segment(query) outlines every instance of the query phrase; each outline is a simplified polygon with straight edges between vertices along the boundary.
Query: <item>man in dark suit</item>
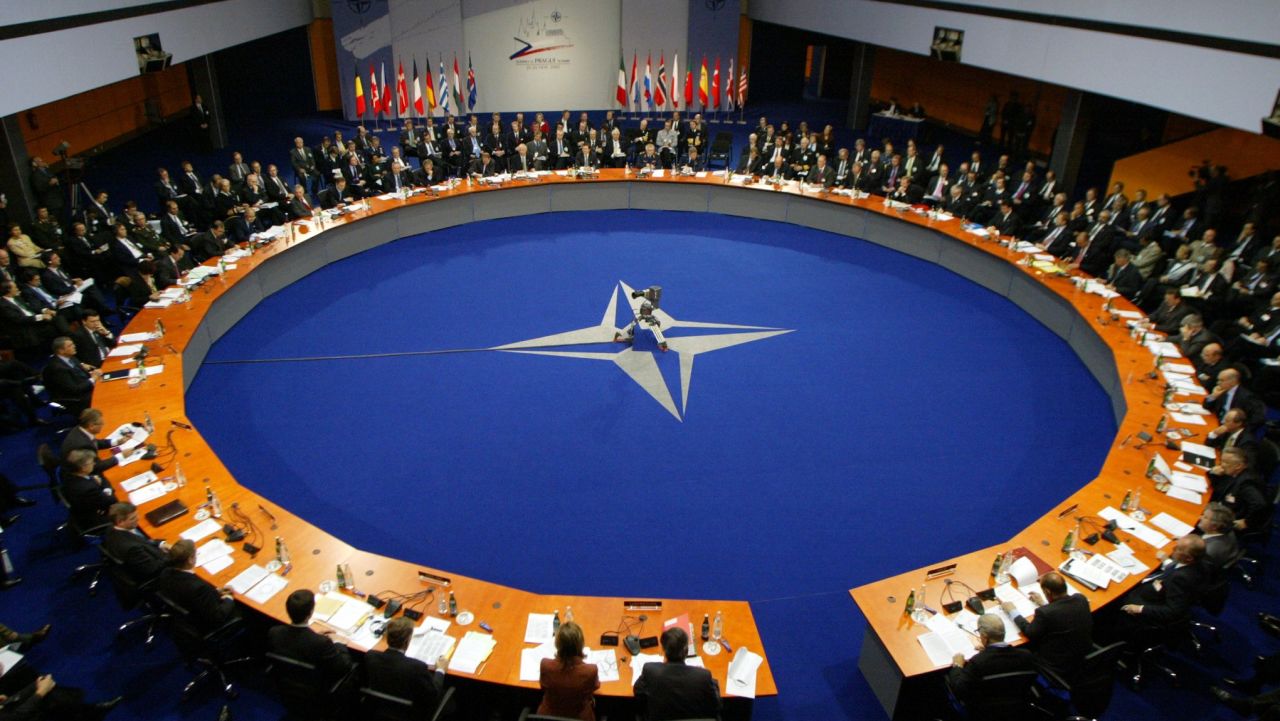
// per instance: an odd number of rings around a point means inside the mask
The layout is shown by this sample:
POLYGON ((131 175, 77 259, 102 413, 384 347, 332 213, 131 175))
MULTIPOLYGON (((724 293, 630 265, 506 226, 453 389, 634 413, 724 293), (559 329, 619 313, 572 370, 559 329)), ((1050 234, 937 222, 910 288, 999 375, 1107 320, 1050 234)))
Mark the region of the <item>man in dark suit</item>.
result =
POLYGON ((762 177, 767 179, 773 182, 778 183, 795 178, 794 172, 786 162, 785 158, 781 156, 776 156, 772 164, 766 166, 762 173, 762 177))
POLYGON ((1202 561, 1205 551, 1205 542, 1200 536, 1188 535, 1178 539, 1170 558, 1157 570, 1132 589, 1121 599, 1120 610, 1129 617, 1129 634, 1162 629, 1189 619, 1191 609, 1201 598, 1207 582, 1207 576, 1202 561))
POLYGON ((84 366, 76 357, 75 343, 69 337, 61 336, 54 339, 52 344, 53 357, 43 370, 42 377, 51 398, 65 407, 72 413, 77 414, 88 407, 95 383, 103 375, 99 369, 84 366))
POLYGON ((321 207, 325 209, 329 209, 355 202, 357 198, 355 194, 349 189, 345 178, 340 177, 332 185, 321 192, 319 196, 319 202, 321 207))
POLYGON ((1263 493, 1265 483, 1258 473, 1250 467, 1251 463, 1249 456, 1243 449, 1233 448, 1222 451, 1220 463, 1208 472, 1208 479, 1212 490, 1210 500, 1224 505, 1235 514, 1234 528, 1241 531, 1263 525, 1270 509, 1263 493))
POLYGON ((100 314, 95 309, 87 308, 83 310, 80 327, 73 331, 70 336, 77 347, 77 357, 82 363, 99 369, 107 356, 116 344, 116 337, 102 323, 100 314))
POLYGON ((1249 430, 1248 411, 1240 406, 1228 410, 1223 417, 1221 425, 1206 434, 1205 445, 1221 450, 1232 448, 1238 448, 1246 452, 1250 458, 1256 458, 1257 451, 1259 446, 1257 439, 1249 430))
POLYGON ((154 586, 156 591, 188 613, 188 619, 197 629, 207 633, 222 626, 238 616, 232 591, 228 588, 217 589, 195 574, 196 550, 194 542, 183 538, 168 549, 168 566, 157 578, 154 586))
POLYGON ((645 721, 663 721, 698 718, 718 718, 721 706, 719 685, 707 669, 685 665, 688 649, 688 638, 685 630, 677 626, 666 629, 660 636, 666 662, 660 664, 652 663, 643 666, 640 678, 634 683, 634 695, 643 708, 645 721))
POLYGON ((49 168, 42 158, 37 156, 32 158, 30 162, 31 168, 30 181, 38 206, 44 206, 55 216, 62 217, 65 204, 63 189, 58 178, 49 168))
POLYGON ((1234 408, 1240 408, 1246 412, 1250 427, 1256 427, 1264 420, 1265 404, 1241 384, 1241 375, 1239 369, 1227 368, 1218 373, 1215 386, 1201 403, 1205 409, 1216 415, 1219 420, 1223 422, 1228 411, 1234 408))
POLYGON ((1197 359, 1208 344, 1220 344, 1220 340, 1205 327, 1202 316, 1195 313, 1190 313, 1183 317, 1177 336, 1171 336, 1168 340, 1176 345, 1185 358, 1197 359))
POLYGON ((1050 571, 1039 578, 1044 597, 1033 591, 1028 597, 1038 606, 1033 620, 1029 621, 1015 610, 1013 603, 1005 602, 1002 607, 1026 637, 1038 664, 1069 680, 1073 677, 1083 659, 1092 648, 1092 616, 1087 598, 1080 594, 1069 595, 1065 580, 1059 573, 1050 571))
MULTIPOLYGON (((63 297, 76 292, 76 288, 83 282, 83 278, 70 275, 64 268, 60 252, 46 251, 42 256, 46 266, 41 273, 41 284, 46 291, 55 297, 63 297)), ((108 312, 106 300, 96 285, 90 285, 81 292, 80 306, 82 317, 85 310, 92 309, 102 313, 108 312)))
POLYGON ((985 614, 978 619, 979 638, 983 649, 966 662, 962 654, 955 654, 952 667, 948 672, 947 681, 957 699, 967 705, 977 700, 976 695, 984 678, 1001 674, 1035 670, 1035 662, 1031 652, 1024 648, 1015 648, 1004 642, 1005 628, 1003 620, 995 614, 985 614))
POLYGON ((942 210, 958 218, 967 218, 972 210, 972 205, 970 201, 966 196, 963 186, 959 184, 953 184, 950 189, 947 197, 941 206, 942 210))
POLYGON ((63 459, 68 459, 73 451, 88 450, 95 455, 94 473, 102 473, 118 465, 118 460, 114 454, 105 459, 98 457, 99 450, 114 451, 115 448, 110 440, 98 437, 104 429, 104 421, 102 412, 94 408, 87 408, 80 413, 76 424, 65 436, 59 450, 63 459))
POLYGON ((326 686, 330 687, 349 672, 353 665, 346 646, 312 630, 309 625, 315 606, 315 595, 310 589, 300 589, 291 593, 286 601, 286 609, 291 624, 274 626, 267 632, 267 648, 271 652, 314 665, 323 676, 326 686))
POLYGON ((488 177, 498 174, 497 164, 493 159, 489 150, 486 149, 481 151, 480 157, 474 160, 471 164, 468 170, 469 175, 477 177, 488 177))
POLYGON ((56 317, 56 312, 48 309, 38 312, 30 308, 21 297, 21 288, 17 282, 0 280, 0 327, 16 350, 26 353, 39 353, 57 333, 53 322, 56 317))
MULTIPOLYGON (((317 193, 322 181, 315 155, 311 148, 307 147, 301 137, 295 137, 294 142, 294 147, 290 152, 290 161, 295 174, 295 184, 310 185, 313 191, 317 193)), ((407 120, 407 126, 412 122, 407 120)))
POLYGON ((372 651, 366 654, 364 665, 365 683, 369 688, 412 701, 415 713, 425 718, 434 711, 443 693, 443 679, 448 666, 445 656, 438 659, 434 668, 420 660, 408 657, 406 653, 413 631, 413 622, 402 616, 393 619, 386 624, 387 651, 372 651))
POLYGON ((86 531, 107 524, 106 510, 116 502, 112 487, 100 476, 94 473, 94 467, 97 457, 94 452, 83 449, 72 451, 63 462, 61 477, 62 481, 62 493, 70 508, 70 513, 79 528, 86 531))
POLYGON ((183 196, 177 185, 170 177, 166 168, 159 168, 157 172, 158 174, 158 181, 153 185, 157 198, 159 207, 165 208, 169 201, 176 201, 183 196))
POLYGON ((1198 520, 1196 526, 1205 542, 1205 553, 1204 562, 1213 569, 1215 580, 1221 580, 1226 570, 1238 560, 1240 553, 1238 541, 1234 531, 1235 515, 1231 509, 1222 503, 1212 502, 1207 506, 1198 520))
POLYGON ((136 507, 127 501, 110 505, 107 511, 107 516, 113 526, 104 533, 102 541, 104 549, 122 564, 124 570, 135 583, 142 584, 156 578, 168 565, 168 544, 163 541, 150 539, 137 530, 139 519, 136 507))
POLYGON ((1143 282, 1142 276, 1136 267, 1132 265, 1129 251, 1122 248, 1114 252, 1114 263, 1108 271, 1105 280, 1106 284, 1125 298, 1132 299, 1141 289, 1143 282))
POLYGON ((176 284, 181 278, 184 272, 191 269, 193 265, 190 261, 182 245, 173 244, 167 253, 163 254, 155 261, 156 265, 155 283, 158 288, 164 289, 176 284))
POLYGON ((295 219, 306 219, 311 217, 314 209, 317 207, 314 201, 309 197, 305 188, 301 183, 294 185, 293 192, 288 201, 287 208, 290 218, 295 219))
POLYGON ((165 214, 161 216, 161 235, 170 247, 180 244, 189 242, 190 237, 198 232, 194 225, 190 223, 182 216, 177 201, 170 200, 165 203, 165 214))
POLYGON ((807 179, 808 184, 820 185, 825 188, 830 188, 834 186, 836 182, 836 173, 834 168, 828 164, 827 156, 824 154, 819 154, 817 158, 817 163, 810 169, 807 179))
POLYGON ((1013 237, 1017 235, 1021 228, 1021 223, 1011 200, 1005 199, 999 203, 999 212, 992 216, 988 222, 988 231, 995 235, 1013 237))
POLYGON ((1164 299, 1161 304, 1149 317, 1153 329, 1166 335, 1177 335, 1180 331, 1182 320, 1194 310, 1182 300, 1180 290, 1176 288, 1168 288, 1164 294, 1164 299))
POLYGON ((444 177, 439 165, 431 158, 423 158, 421 168, 417 173, 419 185, 428 186, 436 185, 443 181, 444 177))
POLYGON ((210 225, 209 230, 194 237, 191 242, 191 254, 193 263, 197 261, 201 262, 220 255, 228 249, 231 244, 225 233, 225 227, 222 221, 216 220, 210 225))

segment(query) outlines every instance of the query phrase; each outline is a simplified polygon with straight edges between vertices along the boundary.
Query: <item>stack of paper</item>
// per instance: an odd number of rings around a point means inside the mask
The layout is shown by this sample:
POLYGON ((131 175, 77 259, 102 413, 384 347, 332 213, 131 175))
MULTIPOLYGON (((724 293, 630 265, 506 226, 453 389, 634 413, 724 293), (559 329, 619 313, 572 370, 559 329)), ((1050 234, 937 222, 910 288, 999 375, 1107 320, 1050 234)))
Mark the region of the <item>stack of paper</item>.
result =
POLYGON ((489 657, 496 646, 496 642, 492 636, 481 632, 469 631, 459 642, 451 660, 449 668, 454 671, 471 674, 476 673, 482 663, 489 657))
MULTIPOLYGON (((447 656, 455 645, 455 639, 447 634, 441 629, 432 625, 433 621, 440 620, 429 617, 423 626, 415 629, 407 651, 407 655, 435 667, 440 656, 447 656)), ((445 620, 444 625, 448 628, 449 622, 445 620)))
POLYGON ((940 667, 950 665, 955 654, 960 653, 967 659, 975 655, 979 651, 964 631, 953 622, 940 614, 935 614, 924 624, 931 630, 918 637, 919 642, 935 667, 940 667))
POLYGON ((245 595, 247 599, 260 604, 264 604, 282 590, 287 587, 288 583, 287 579, 277 574, 267 574, 264 578, 253 586, 245 595))
POLYGON ((135 506, 140 506, 164 496, 167 492, 164 487, 164 483, 154 482, 128 493, 129 501, 135 506))
POLYGON ((1073 554, 1058 567, 1060 571, 1080 581, 1093 589, 1105 589, 1112 579, 1107 573, 1089 564, 1078 554, 1073 554))
POLYGON ((153 471, 149 470, 121 482, 121 489, 128 493, 135 491, 144 486, 157 481, 158 477, 153 471))
POLYGON ((1098 516, 1109 521, 1114 520, 1120 530, 1124 531, 1158 549, 1163 547, 1169 543, 1170 539, 1159 532, 1121 512, 1113 507, 1107 507, 1098 512, 1098 516))
MULTIPOLYGON (((257 564, 254 564, 247 568, 226 584, 235 593, 243 595, 255 585, 268 575, 267 569, 257 564)), ((319 604, 320 599, 317 599, 317 607, 319 604)))
POLYGON ((141 332, 137 333, 122 334, 119 338, 119 343, 143 343, 158 339, 158 336, 151 332, 141 332))
POLYGON ((1169 342, 1149 340, 1145 345, 1152 354, 1158 357, 1173 358, 1183 358, 1176 345, 1169 342))
POLYGON ((619 680, 620 676, 616 653, 613 648, 596 650, 584 648, 585 662, 596 665, 598 677, 602 683, 606 683, 619 680))
POLYGON ((748 698, 756 698, 756 684, 758 670, 763 661, 763 657, 750 651, 744 646, 739 646, 732 661, 729 666, 727 674, 726 694, 748 698))
POLYGON ((1106 555, 1109 560, 1130 574, 1141 574, 1146 572, 1150 568, 1137 559, 1133 551, 1127 544, 1121 543, 1111 552, 1106 555))
POLYGON ((210 518, 198 523, 180 534, 181 538, 195 542, 199 541, 208 536, 223 529, 221 525, 216 519, 210 518))
POLYGON ((1028 618, 1033 617, 1038 607, 1026 596, 1019 590, 1014 588, 1011 584, 1006 583, 995 587, 994 590, 997 599, 1002 603, 1008 602, 1013 604, 1016 613, 1028 618))
POLYGON ((220 538, 215 538, 196 549, 196 566, 204 569, 211 574, 215 574, 226 568, 232 564, 232 547, 220 538))

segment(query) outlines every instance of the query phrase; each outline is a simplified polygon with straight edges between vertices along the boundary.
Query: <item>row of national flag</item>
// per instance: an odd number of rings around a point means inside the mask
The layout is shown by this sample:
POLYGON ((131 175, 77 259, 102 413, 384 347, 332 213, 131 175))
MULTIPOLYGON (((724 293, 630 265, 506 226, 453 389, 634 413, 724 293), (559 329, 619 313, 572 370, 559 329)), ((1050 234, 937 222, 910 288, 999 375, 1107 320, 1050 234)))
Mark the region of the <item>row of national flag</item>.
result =
POLYGON ((746 66, 741 67, 735 84, 734 59, 729 58, 726 81, 722 89, 720 56, 716 57, 713 70, 708 84, 708 62, 705 54, 702 59, 697 83, 694 82, 694 68, 690 64, 683 79, 680 74, 678 53, 673 55, 671 82, 668 86, 664 51, 660 56, 656 78, 652 72, 652 54, 647 56, 642 75, 638 71, 638 50, 633 56, 629 82, 624 55, 620 59, 615 98, 620 109, 634 112, 691 109, 695 107, 695 97, 701 109, 734 111, 745 106, 748 87, 748 75, 746 66))
POLYGON ((451 86, 446 75, 446 68, 441 57, 439 64, 438 84, 433 81, 428 59, 424 82, 420 82, 416 57, 412 59, 412 81, 407 80, 402 59, 399 63, 394 88, 386 82, 385 63, 382 63, 380 79, 371 63, 369 69, 369 94, 366 98, 359 69, 355 71, 355 96, 357 116, 363 119, 367 112, 374 117, 423 117, 436 114, 438 108, 441 114, 464 114, 468 107, 474 110, 479 94, 474 69, 468 54, 467 92, 465 103, 459 78, 459 66, 456 53, 453 60, 451 86))

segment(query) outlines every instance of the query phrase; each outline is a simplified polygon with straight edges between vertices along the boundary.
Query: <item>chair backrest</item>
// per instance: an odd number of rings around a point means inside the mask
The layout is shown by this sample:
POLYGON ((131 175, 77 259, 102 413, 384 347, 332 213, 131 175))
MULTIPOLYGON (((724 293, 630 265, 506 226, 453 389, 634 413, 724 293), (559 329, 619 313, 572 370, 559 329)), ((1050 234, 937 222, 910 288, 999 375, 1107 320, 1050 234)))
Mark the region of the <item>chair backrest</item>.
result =
POLYGON ((122 608, 126 610, 130 610, 137 607, 142 599, 142 595, 139 584, 134 580, 122 561, 108 550, 104 544, 98 544, 98 550, 104 564, 110 584, 122 608))
POLYGON ((1109 706, 1114 687, 1117 662, 1127 647, 1126 642, 1120 641, 1107 646, 1098 648, 1087 655, 1081 664, 1070 693, 1072 703, 1078 713, 1091 718, 1100 718, 1109 706))
POLYGON ((313 715, 322 711, 331 702, 334 688, 324 676, 323 672, 315 665, 283 654, 268 651, 265 655, 270 665, 270 674, 275 682, 276 688, 287 708, 301 714, 313 715))
POLYGON ((376 721, 420 721, 422 715, 415 713, 414 704, 412 700, 386 693, 367 687, 361 687, 360 692, 363 704, 370 712, 370 717, 376 721))
POLYGON ((1033 700, 1032 689, 1036 685, 1039 674, 1034 670, 1028 670, 989 675, 982 678, 971 698, 966 703, 966 708, 971 718, 987 721, 1025 721, 1033 700))

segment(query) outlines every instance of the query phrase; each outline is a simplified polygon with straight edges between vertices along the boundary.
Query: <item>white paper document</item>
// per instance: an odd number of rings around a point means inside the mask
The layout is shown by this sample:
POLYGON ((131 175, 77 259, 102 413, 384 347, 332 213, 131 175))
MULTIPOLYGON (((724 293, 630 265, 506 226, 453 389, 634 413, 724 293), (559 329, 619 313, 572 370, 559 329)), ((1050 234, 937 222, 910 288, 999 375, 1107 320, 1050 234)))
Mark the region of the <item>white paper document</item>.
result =
POLYGON ((540 666, 543 659, 555 659, 555 649, 553 643, 545 643, 535 646, 527 647, 521 650, 520 675, 520 680, 535 682, 540 680, 540 666))
POLYGON ((1151 524, 1175 537, 1181 537, 1191 533, 1194 529, 1194 527, 1166 513, 1162 512, 1151 519, 1151 524))
POLYGON ((1011 564, 1009 570, 1010 577, 1016 581, 1019 586, 1025 585, 1034 582, 1038 579, 1039 575, 1033 562, 1025 556, 1018 559, 1011 564))
POLYGON ((620 675, 616 652, 613 648, 597 649, 584 648, 585 662, 596 665, 599 680, 604 683, 620 680, 620 675))
POLYGON ((755 699, 756 693, 756 684, 758 670, 763 661, 763 657, 750 651, 744 646, 739 646, 727 671, 727 681, 725 691, 729 695, 755 699))
POLYGON ((279 592, 288 586, 288 579, 276 574, 269 574, 256 584, 245 594, 246 598, 260 604, 264 604, 279 592))
POLYGON ((1203 426, 1207 424, 1202 416, 1193 414, 1187 414, 1176 412, 1170 412, 1170 418, 1172 421, 1186 425, 1190 425, 1203 426))
POLYGON ((950 665, 955 654, 960 653, 967 659, 977 654, 978 650, 965 632, 951 620, 940 614, 935 614, 924 624, 931 630, 917 638, 935 667, 950 665))
POLYGON ((130 493, 142 487, 158 480, 157 476, 153 471, 149 470, 121 482, 121 489, 128 493, 130 493))
POLYGON ((123 357, 136 355, 143 346, 140 344, 130 344, 128 345, 119 345, 111 350, 108 354, 108 357, 123 357))
POLYGON ((661 655, 640 653, 631 658, 630 665, 632 672, 632 681, 633 687, 639 679, 644 665, 651 663, 663 663, 663 658, 661 655))
POLYGON ((481 632, 471 631, 466 633, 457 646, 451 659, 449 669, 461 673, 474 674, 491 654, 496 645, 496 641, 489 635, 481 632))
POLYGON ((1029 618, 1035 614, 1037 607, 1030 599, 1019 590, 1014 588, 1011 584, 1007 583, 995 587, 994 591, 997 598, 1001 603, 1008 602, 1013 604, 1016 612, 1024 617, 1029 618))
POLYGON ((342 596, 342 605, 325 622, 332 627, 345 634, 352 634, 373 614, 375 609, 369 604, 354 598, 342 596))
POLYGON ((1203 502, 1202 494, 1174 486, 1171 486, 1166 492, 1169 497, 1199 505, 1203 502))
POLYGON ((243 595, 249 591, 252 587, 264 579, 268 574, 267 570, 261 565, 255 564, 247 568, 226 584, 235 593, 243 595))
POLYGON ((1169 479, 1171 484, 1176 487, 1199 493, 1207 492, 1208 489, 1207 478, 1201 475, 1180 471, 1174 471, 1169 474, 1169 479))
POLYGON ((181 538, 195 542, 199 541, 208 536, 221 530, 222 526, 216 519, 210 518, 198 523, 180 534, 181 538))
POLYGON ((134 368, 130 369, 128 377, 131 379, 144 377, 142 371, 145 371, 145 377, 149 377, 157 375, 164 371, 164 366, 162 365, 147 366, 143 369, 134 368))
POLYGON ((141 332, 137 333, 124 334, 119 337, 119 343, 143 343, 158 339, 157 336, 151 332, 141 332))
POLYGON ((136 506, 140 506, 166 495, 163 483, 154 482, 128 494, 130 503, 136 506))
POLYGON ((196 551, 196 566, 201 567, 215 559, 231 554, 233 550, 231 546, 221 539, 215 538, 198 547, 196 551))
POLYGON ((1 677, 23 660, 23 655, 11 650, 7 646, 0 649, 0 677, 1 677))
POLYGON ((234 560, 232 554, 227 554, 209 560, 200 566, 207 572, 212 575, 216 575, 227 568, 234 564, 234 560))
MULTIPOLYGON (((429 629, 417 628, 409 644, 407 655, 430 665, 434 667, 441 656, 447 656, 453 648, 456 642, 454 638, 440 631, 429 629), (418 632, 426 630, 423 634, 418 632)), ((538 680, 535 676, 534 681, 538 680)))
POLYGON ((524 643, 544 644, 554 640, 554 614, 529 613, 524 639, 524 643))

